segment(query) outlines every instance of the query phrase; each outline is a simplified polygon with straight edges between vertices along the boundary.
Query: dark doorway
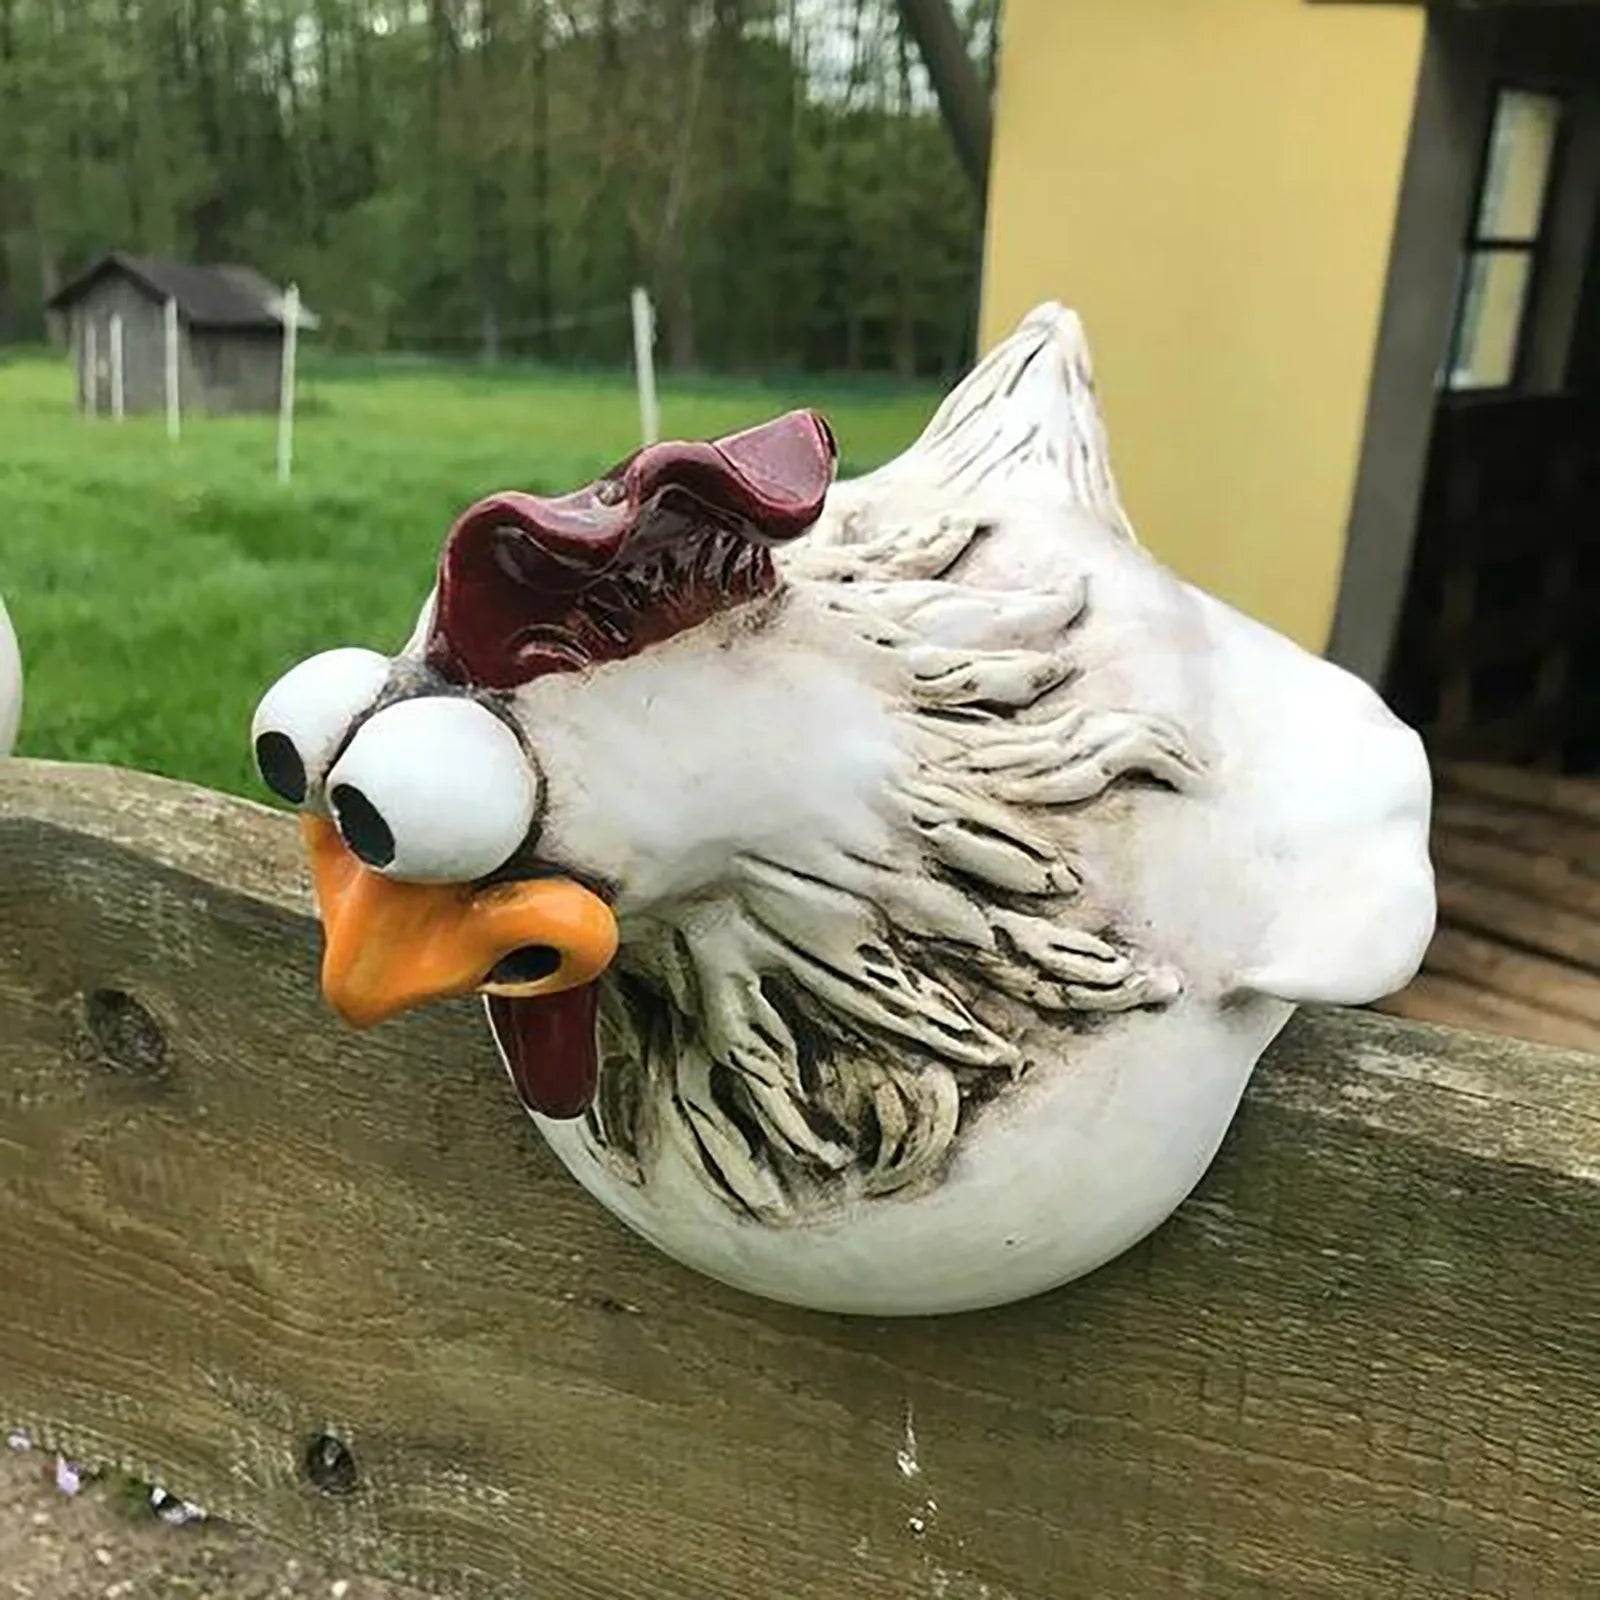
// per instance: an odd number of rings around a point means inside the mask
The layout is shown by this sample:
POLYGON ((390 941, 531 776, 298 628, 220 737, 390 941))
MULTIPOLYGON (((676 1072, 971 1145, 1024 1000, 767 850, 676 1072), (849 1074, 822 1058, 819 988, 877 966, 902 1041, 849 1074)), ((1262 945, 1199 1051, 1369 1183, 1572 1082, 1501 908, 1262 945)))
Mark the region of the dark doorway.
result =
POLYGON ((1385 687, 1394 708, 1422 732, 1436 761, 1488 761, 1582 774, 1600 772, 1600 265, 1597 260, 1600 141, 1600 13, 1504 18, 1494 55, 1471 210, 1461 238, 1450 334, 1443 362, 1410 570, 1385 687))

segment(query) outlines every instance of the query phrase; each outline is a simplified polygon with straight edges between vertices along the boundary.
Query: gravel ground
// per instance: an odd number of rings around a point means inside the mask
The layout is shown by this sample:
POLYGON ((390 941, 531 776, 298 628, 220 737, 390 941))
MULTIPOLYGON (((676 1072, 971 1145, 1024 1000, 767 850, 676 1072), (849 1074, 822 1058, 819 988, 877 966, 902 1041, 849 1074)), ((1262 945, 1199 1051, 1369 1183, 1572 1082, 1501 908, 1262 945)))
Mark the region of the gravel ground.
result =
POLYGON ((74 1497, 56 1488, 54 1457, 40 1451, 12 1452, 0 1445, 0 1600, 313 1600, 428 1600, 417 1591, 352 1574, 309 1560, 236 1527, 209 1522, 170 1527, 107 1484, 89 1483, 74 1497))

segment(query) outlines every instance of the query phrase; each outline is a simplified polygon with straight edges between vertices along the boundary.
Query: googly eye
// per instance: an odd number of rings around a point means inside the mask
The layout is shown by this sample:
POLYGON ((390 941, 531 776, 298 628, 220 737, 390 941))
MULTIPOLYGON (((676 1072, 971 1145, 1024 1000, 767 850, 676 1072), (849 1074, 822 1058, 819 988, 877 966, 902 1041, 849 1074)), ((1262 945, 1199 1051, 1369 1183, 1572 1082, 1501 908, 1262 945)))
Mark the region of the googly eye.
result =
POLYGON ((326 650, 291 667, 262 697, 249 728, 262 781, 275 794, 299 807, 317 786, 355 718, 376 700, 389 675, 389 659, 376 651, 354 649, 326 650))
POLYGON ((327 797, 348 849, 370 867, 399 881, 468 883, 501 867, 523 842, 534 818, 538 789, 529 759, 511 728, 482 704, 462 697, 424 696, 390 705, 363 724, 327 777, 327 797))

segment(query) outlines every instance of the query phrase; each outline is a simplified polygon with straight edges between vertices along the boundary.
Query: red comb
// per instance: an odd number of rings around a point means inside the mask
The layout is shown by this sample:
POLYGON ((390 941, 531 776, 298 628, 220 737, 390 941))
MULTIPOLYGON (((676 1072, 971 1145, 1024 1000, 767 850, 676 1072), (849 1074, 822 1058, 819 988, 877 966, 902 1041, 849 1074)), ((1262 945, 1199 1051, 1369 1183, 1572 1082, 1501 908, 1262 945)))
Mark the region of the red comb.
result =
POLYGON ((825 421, 812 411, 796 411, 756 428, 711 442, 666 442, 642 449, 599 482, 564 497, 544 498, 510 490, 473 505, 452 527, 440 561, 436 609, 427 646, 428 661, 452 680, 503 690, 551 672, 572 671, 627 656, 779 586, 770 548, 804 534, 820 513, 833 473, 837 449, 825 421))

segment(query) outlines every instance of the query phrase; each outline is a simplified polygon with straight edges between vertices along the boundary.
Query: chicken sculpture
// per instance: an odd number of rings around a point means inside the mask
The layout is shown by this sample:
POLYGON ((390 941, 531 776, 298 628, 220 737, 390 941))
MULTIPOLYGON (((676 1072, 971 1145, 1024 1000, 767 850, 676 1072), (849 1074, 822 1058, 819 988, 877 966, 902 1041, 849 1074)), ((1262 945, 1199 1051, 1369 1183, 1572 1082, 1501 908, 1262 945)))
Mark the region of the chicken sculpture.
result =
POLYGON ((13 748, 20 723, 23 693, 23 680, 21 660, 16 638, 4 602, 0 598, 0 758, 8 755, 13 748))
POLYGON ((1179 581, 1140 550, 1118 501, 1078 319, 1047 304, 961 382, 907 453, 869 476, 833 485, 834 441, 808 411, 711 443, 653 445, 571 496, 493 495, 456 521, 413 637, 397 656, 337 649, 294 667, 261 701, 252 732, 265 781, 301 809, 325 934, 324 991, 346 1020, 364 1026, 434 997, 478 992, 515 1089, 562 1162, 606 1207, 680 1261, 758 1294, 828 1310, 881 1314, 948 1312, 1024 1297, 1080 1275, 1127 1248, 1174 1210, 1213 1158, 1257 1058, 1300 1001, 1367 1002, 1407 982, 1433 929, 1428 770, 1417 739, 1358 681, 1179 581))

